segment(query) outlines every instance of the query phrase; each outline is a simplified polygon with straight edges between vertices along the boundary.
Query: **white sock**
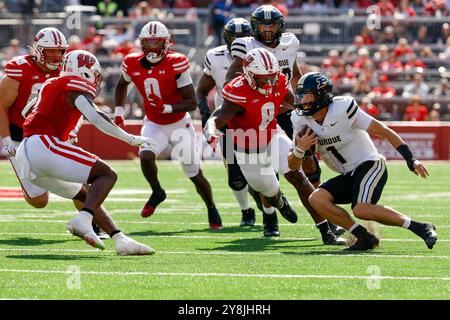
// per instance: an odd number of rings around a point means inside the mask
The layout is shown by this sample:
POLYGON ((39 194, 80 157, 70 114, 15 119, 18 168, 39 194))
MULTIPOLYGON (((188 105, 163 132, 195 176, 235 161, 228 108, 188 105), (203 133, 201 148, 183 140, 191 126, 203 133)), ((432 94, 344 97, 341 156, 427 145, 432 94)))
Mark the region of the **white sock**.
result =
POLYGON ((86 211, 81 211, 80 210, 79 215, 83 217, 83 219, 87 219, 88 220, 92 223, 93 217, 94 216, 90 213, 86 211))
POLYGON ((348 230, 350 233, 361 224, 357 223, 355 223, 355 224, 351 226, 348 230))
POLYGON ((114 234, 112 237, 113 240, 116 241, 120 238, 124 237, 125 235, 121 232, 114 234))
POLYGON ((243 190, 237 191, 233 190, 234 195, 241 209, 242 210, 246 210, 250 208, 248 196, 248 185, 241 189, 243 190))
POLYGON ((317 224, 316 223, 316 227, 317 227, 322 224, 327 223, 327 222, 326 218, 324 221, 320 222, 317 224))
POLYGON ((408 229, 411 223, 411 218, 407 217, 406 217, 404 222, 402 226, 404 228, 408 229))
POLYGON ((269 214, 273 214, 275 213, 275 209, 276 208, 272 207, 267 208, 263 206, 264 213, 269 214))

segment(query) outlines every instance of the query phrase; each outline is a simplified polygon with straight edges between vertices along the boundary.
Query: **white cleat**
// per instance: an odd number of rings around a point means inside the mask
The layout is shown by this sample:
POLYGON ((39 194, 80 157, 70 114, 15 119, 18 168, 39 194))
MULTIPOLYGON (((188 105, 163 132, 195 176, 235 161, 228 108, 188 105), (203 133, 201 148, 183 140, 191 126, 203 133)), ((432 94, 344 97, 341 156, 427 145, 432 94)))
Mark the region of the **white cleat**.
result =
POLYGON ((67 223, 67 230, 71 232, 74 235, 83 239, 87 243, 92 246, 101 250, 105 250, 105 246, 101 239, 96 235, 92 227, 92 215, 85 212, 81 212, 67 223))
POLYGON ((117 255, 123 256, 132 255, 153 255, 155 252, 155 250, 130 238, 121 233, 113 236, 116 246, 117 255))

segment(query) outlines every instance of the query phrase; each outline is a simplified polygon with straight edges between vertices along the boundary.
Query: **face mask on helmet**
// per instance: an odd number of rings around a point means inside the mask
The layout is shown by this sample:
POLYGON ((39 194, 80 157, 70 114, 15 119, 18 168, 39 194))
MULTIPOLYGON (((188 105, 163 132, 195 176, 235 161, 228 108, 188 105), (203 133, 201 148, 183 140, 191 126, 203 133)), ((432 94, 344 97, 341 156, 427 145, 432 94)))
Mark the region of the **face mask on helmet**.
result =
POLYGON ((67 49, 48 48, 44 48, 40 47, 42 48, 41 56, 42 57, 40 62, 47 68, 50 70, 57 70, 60 66, 62 62, 64 54, 66 50, 67 49))
POLYGON ((142 49, 146 56, 147 60, 151 63, 156 63, 162 60, 166 54, 168 50, 168 44, 169 40, 165 38, 144 38, 146 39, 141 39, 141 45, 142 49))
POLYGON ((274 89, 278 83, 278 73, 273 73, 275 74, 265 75, 253 75, 253 79, 255 82, 258 91, 263 94, 268 95, 272 94, 274 90, 274 89))
POLYGON ((309 92, 305 92, 307 93, 297 93, 296 96, 296 100, 295 107, 301 111, 302 115, 306 116, 310 116, 314 114, 320 110, 321 108, 314 94, 309 92))
POLYGON ((258 33, 261 40, 266 44, 270 44, 274 43, 277 39, 277 34, 279 30, 279 25, 275 23, 268 24, 264 23, 258 23, 257 26, 257 33, 258 33))

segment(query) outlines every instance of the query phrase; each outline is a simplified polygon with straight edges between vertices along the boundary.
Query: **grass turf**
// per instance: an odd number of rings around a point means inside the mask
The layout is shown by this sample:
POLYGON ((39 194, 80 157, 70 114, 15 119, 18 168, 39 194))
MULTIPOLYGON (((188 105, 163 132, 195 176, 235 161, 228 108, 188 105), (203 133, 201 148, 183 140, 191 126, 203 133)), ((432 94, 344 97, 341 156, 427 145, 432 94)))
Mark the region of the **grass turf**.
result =
MULTIPOLYGON (((439 239, 433 250, 427 249, 423 241, 407 230, 374 224, 382 239, 380 247, 368 253, 343 254, 340 247, 323 246, 319 234, 308 214, 297 199, 294 189, 282 179, 282 188, 299 214, 298 224, 290 224, 279 215, 281 237, 269 239, 262 236, 261 215, 257 213, 257 224, 253 227, 239 227, 240 211, 227 185, 225 172, 222 164, 204 164, 203 172, 210 182, 225 228, 219 231, 208 231, 206 210, 193 185, 184 177, 180 166, 167 162, 159 162, 159 177, 169 197, 150 218, 142 219, 138 213, 150 194, 137 162, 109 162, 119 173, 119 180, 105 204, 110 213, 125 233, 154 248, 157 252, 154 256, 134 257, 120 257, 115 255, 113 241, 106 240, 107 250, 102 252, 89 247, 81 240, 65 233, 66 223, 75 212, 70 201, 52 199, 45 209, 33 209, 20 199, 10 200, 0 199, 0 298, 73 299, 448 299, 450 295, 450 212, 449 162, 427 163, 432 177, 423 181, 409 172, 403 162, 388 162, 389 179, 380 202, 411 216, 414 220, 431 221, 436 225, 439 239)), ((0 187, 16 187, 18 184, 8 162, 0 161, 0 187)), ((334 174, 323 166, 323 181, 334 174)))

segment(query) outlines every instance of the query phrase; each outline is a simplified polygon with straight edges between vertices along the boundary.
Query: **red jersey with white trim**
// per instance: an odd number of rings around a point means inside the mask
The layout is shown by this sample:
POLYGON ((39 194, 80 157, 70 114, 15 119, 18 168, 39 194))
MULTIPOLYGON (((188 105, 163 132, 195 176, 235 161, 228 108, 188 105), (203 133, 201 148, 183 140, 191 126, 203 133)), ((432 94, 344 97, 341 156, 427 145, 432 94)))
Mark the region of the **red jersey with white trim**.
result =
POLYGON ((9 122, 21 128, 25 120, 21 114, 22 110, 30 100, 37 96, 39 90, 44 82, 50 78, 58 77, 60 69, 47 73, 38 68, 35 63, 33 55, 27 55, 25 56, 18 56, 13 58, 6 64, 5 71, 6 75, 12 79, 19 81, 18 96, 8 110, 9 122))
POLYGON ((145 114, 150 121, 163 125, 174 123, 184 118, 186 112, 174 113, 161 113, 155 110, 155 108, 151 107, 147 98, 152 93, 162 98, 165 104, 175 104, 180 103, 183 99, 179 92, 177 85, 177 76, 190 69, 189 59, 184 55, 170 50, 167 55, 157 64, 153 65, 149 68, 144 67, 141 60, 146 59, 144 53, 133 53, 126 56, 123 61, 122 68, 126 78, 128 76, 138 89, 143 98, 145 114))
POLYGON ((39 93, 34 110, 26 119, 24 125, 24 137, 28 137, 36 134, 53 136, 62 141, 67 141, 70 131, 74 128, 82 115, 80 111, 67 103, 66 98, 68 92, 75 92, 87 93, 94 99, 96 95, 96 89, 93 84, 77 76, 66 76, 47 80, 43 85, 39 93))
POLYGON ((277 122, 276 117, 279 113, 279 109, 281 104, 284 100, 287 93, 289 84, 285 75, 280 73, 277 87, 274 90, 272 95, 262 95, 259 91, 252 89, 248 83, 242 75, 234 79, 226 85, 222 91, 222 95, 224 99, 244 108, 244 113, 236 115, 227 125, 232 130, 235 147, 239 150, 252 151, 256 151, 267 146, 276 132, 276 126, 277 122))

